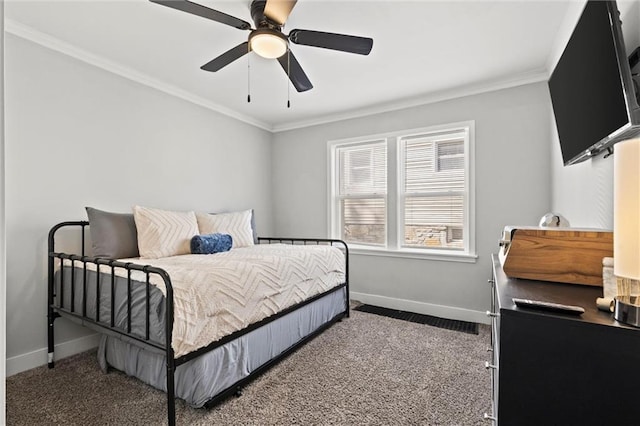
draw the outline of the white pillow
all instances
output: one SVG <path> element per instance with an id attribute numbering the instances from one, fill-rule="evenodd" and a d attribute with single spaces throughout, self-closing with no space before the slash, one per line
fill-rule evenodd
<path id="1" fill-rule="evenodd" d="M 133 210 L 138 236 L 138 247 L 141 258 L 159 258 L 190 253 L 190 241 L 193 236 L 198 234 L 198 224 L 194 212 L 177 212 L 134 206 Z"/>
<path id="2" fill-rule="evenodd" d="M 230 213 L 212 214 L 204 213 L 196 213 L 199 230 L 201 235 L 216 233 L 222 233 L 231 235 L 232 239 L 232 248 L 246 247 L 254 245 L 253 232 L 251 225 L 252 210 Z"/>

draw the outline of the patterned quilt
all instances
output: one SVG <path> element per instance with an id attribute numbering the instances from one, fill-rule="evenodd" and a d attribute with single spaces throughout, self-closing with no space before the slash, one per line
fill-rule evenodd
<path id="1" fill-rule="evenodd" d="M 227 252 L 205 255 L 185 255 L 154 259 L 128 259 L 122 260 L 142 264 L 146 264 L 165 269 L 170 275 L 174 292 L 174 322 L 172 344 L 176 357 L 184 355 L 296 304 L 345 282 L 345 261 L 343 252 L 337 248 L 325 245 L 313 246 L 278 244 L 267 244 L 234 249 Z M 165 293 L 164 282 L 157 275 L 151 274 L 151 283 Z M 131 275 L 134 280 L 145 281 L 145 275 L 135 270 Z M 125 276 L 125 271 L 116 268 L 116 275 Z"/>

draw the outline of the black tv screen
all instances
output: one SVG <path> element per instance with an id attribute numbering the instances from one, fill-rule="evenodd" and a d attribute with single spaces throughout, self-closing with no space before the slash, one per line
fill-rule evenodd
<path id="1" fill-rule="evenodd" d="M 612 134 L 624 127 L 632 124 L 628 94 L 625 90 L 632 90 L 631 76 L 624 49 L 616 2 L 596 1 L 588 1 L 564 51 L 549 80 L 549 87 L 564 165 L 571 164 L 588 159 L 610 145 L 607 140 Z M 625 57 L 619 59 L 621 51 Z M 633 103 L 637 109 L 634 95 Z"/>

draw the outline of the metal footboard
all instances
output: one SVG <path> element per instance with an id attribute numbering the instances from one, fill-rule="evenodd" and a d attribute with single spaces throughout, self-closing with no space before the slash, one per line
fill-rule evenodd
<path id="1" fill-rule="evenodd" d="M 54 369 L 54 323 L 56 318 L 63 317 L 104 334 L 119 338 L 127 342 L 164 355 L 166 359 L 167 413 L 169 425 L 175 425 L 175 371 L 177 367 L 197 357 L 213 350 L 255 329 L 273 321 L 332 292 L 345 288 L 345 311 L 340 317 L 349 317 L 349 258 L 347 245 L 343 240 L 269 237 L 258 237 L 258 244 L 327 245 L 336 246 L 345 253 L 345 282 L 335 288 L 304 301 L 277 314 L 260 321 L 195 351 L 177 358 L 171 345 L 174 319 L 174 309 L 173 288 L 169 274 L 162 268 L 111 259 L 85 256 L 85 231 L 90 222 L 84 221 L 70 221 L 57 224 L 50 230 L 48 240 L 48 367 Z M 151 283 L 150 278 L 154 273 L 163 280 L 166 291 L 164 296 L 165 310 L 165 341 L 154 340 L 150 335 L 150 301 Z M 132 285 L 133 281 L 145 284 L 145 330 L 142 335 L 132 332 Z M 80 228 L 81 255 L 56 252 L 56 232 L 65 227 Z M 126 321 L 122 327 L 116 324 L 115 300 L 116 268 L 126 271 L 127 293 Z M 92 265 L 90 270 L 96 272 L 95 289 L 95 301 L 87 300 L 87 265 Z M 71 265 L 70 304 L 65 303 L 64 286 L 65 260 Z M 105 292 L 110 308 L 107 321 L 101 319 L 100 307 Z M 256 371 L 233 386 L 238 388 L 251 380 L 261 372 Z M 56 261 L 60 261 L 60 288 L 56 294 Z M 77 304 L 75 290 L 77 285 L 81 286 L 80 310 L 75 308 Z M 147 280 L 132 279 L 132 271 L 142 272 Z M 88 312 L 89 302 L 95 303 L 93 317 Z M 269 365 L 275 364 L 287 354 L 283 354 L 270 361 Z M 309 339 L 305 339 L 289 349 L 293 350 L 304 343 Z M 80 283 L 76 278 L 76 266 L 80 269 Z M 226 395 L 220 394 L 211 401 L 217 400 Z"/>
<path id="2" fill-rule="evenodd" d="M 164 269 L 151 266 L 119 261 L 112 259 L 91 257 L 85 256 L 85 228 L 90 224 L 85 221 L 71 221 L 57 224 L 50 230 L 48 240 L 48 368 L 55 368 L 54 351 L 54 320 L 61 316 L 102 333 L 123 338 L 133 344 L 164 353 L 166 358 L 167 406 L 169 425 L 175 425 L 175 389 L 174 385 L 175 363 L 174 351 L 171 345 L 174 318 L 173 297 L 173 289 L 169 275 Z M 165 342 L 150 340 L 150 276 L 156 273 L 165 283 Z M 132 320 L 131 303 L 132 271 L 142 271 L 146 277 L 146 324 L 144 336 L 132 333 L 131 324 Z M 115 268 L 127 270 L 127 281 L 128 295 L 127 299 L 126 328 L 118 327 L 115 323 Z M 55 233 L 63 227 L 80 227 L 81 241 L 81 255 L 61 253 L 55 252 Z M 105 269 L 110 269 L 110 282 L 101 284 L 110 286 L 110 321 L 106 323 L 100 321 L 101 283 L 101 266 Z M 96 315 L 92 318 L 87 315 L 87 264 L 96 265 Z M 80 312 L 75 311 L 75 268 L 76 262 L 83 265 L 82 284 L 82 308 Z M 67 308 L 64 303 L 64 260 L 71 261 L 71 302 Z M 60 295 L 56 294 L 55 281 L 55 264 L 57 258 L 61 261 L 60 275 Z"/>

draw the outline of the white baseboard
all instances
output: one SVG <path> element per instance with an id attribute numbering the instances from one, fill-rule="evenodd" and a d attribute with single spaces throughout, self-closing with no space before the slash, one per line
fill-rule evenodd
<path id="1" fill-rule="evenodd" d="M 490 322 L 485 312 L 478 311 L 461 308 L 433 304 L 389 297 L 356 292 L 350 291 L 350 299 L 376 306 L 434 316 L 438 317 L 478 323 L 489 324 Z"/>
<path id="2" fill-rule="evenodd" d="M 21 372 L 47 364 L 48 360 L 48 348 L 43 348 L 34 351 L 12 357 L 6 359 L 6 376 L 8 377 Z M 78 353 L 84 352 L 97 346 L 99 342 L 99 334 L 97 333 L 55 345 L 55 360 L 59 360 Z"/>
<path id="3" fill-rule="evenodd" d="M 460 308 L 414 301 L 356 292 L 350 292 L 351 299 L 364 303 L 387 308 L 401 310 L 440 317 L 478 323 L 489 324 L 489 320 L 485 312 L 471 310 Z M 6 359 L 6 377 L 47 364 L 47 347 L 33 351 Z M 55 359 L 59 360 L 75 354 L 90 350 L 98 345 L 100 335 L 96 333 L 55 345 Z"/>

